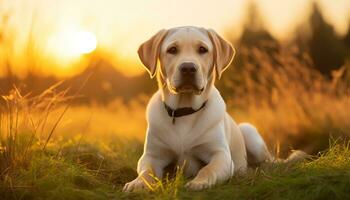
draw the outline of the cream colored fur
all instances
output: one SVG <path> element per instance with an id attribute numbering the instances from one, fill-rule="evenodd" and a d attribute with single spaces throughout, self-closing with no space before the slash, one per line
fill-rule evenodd
<path id="1" fill-rule="evenodd" d="M 214 31 L 195 27 L 179 27 L 167 30 L 162 30 L 140 46 L 139 55 L 142 62 L 146 67 L 152 77 L 157 74 L 159 89 L 150 100 L 146 112 L 148 125 L 143 154 L 139 160 L 137 168 L 138 178 L 126 184 L 123 190 L 128 192 L 140 189 L 147 188 L 147 184 L 154 181 L 154 176 L 161 180 L 163 176 L 165 167 L 173 163 L 184 168 L 184 174 L 188 177 L 195 177 L 185 185 L 192 190 L 199 190 L 210 187 L 216 184 L 227 180 L 235 173 L 244 173 L 247 169 L 247 150 L 251 156 L 249 159 L 255 162 L 261 162 L 272 159 L 261 136 L 253 126 L 247 123 L 238 125 L 227 113 L 225 103 L 219 92 L 214 85 L 215 79 L 220 77 L 222 73 L 230 64 L 234 56 L 234 48 Z M 183 91 L 177 90 L 182 79 L 178 67 L 184 62 L 193 62 L 197 66 L 197 71 L 193 81 L 198 89 L 191 91 Z M 177 118 L 174 124 L 165 109 L 164 102 L 173 109 L 184 107 L 191 107 L 197 110 L 206 100 L 207 102 L 204 108 L 193 114 Z M 178 50 L 176 54 L 169 54 L 168 49 L 175 45 Z M 198 53 L 198 47 L 205 47 L 209 52 L 202 54 Z"/>

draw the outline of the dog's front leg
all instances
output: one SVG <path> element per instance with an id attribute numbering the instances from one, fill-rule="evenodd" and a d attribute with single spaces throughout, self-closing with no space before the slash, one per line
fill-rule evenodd
<path id="1" fill-rule="evenodd" d="M 234 170 L 234 166 L 230 156 L 229 152 L 225 151 L 220 151 L 216 153 L 215 153 L 212 158 L 210 162 L 198 172 L 197 176 L 191 181 L 186 184 L 186 187 L 191 190 L 199 190 L 203 189 L 208 188 L 216 184 L 216 183 L 224 181 L 228 179 L 232 176 Z"/>
<path id="2" fill-rule="evenodd" d="M 123 189 L 124 192 L 129 192 L 137 190 L 147 189 L 151 189 L 148 187 L 150 186 L 155 182 L 155 178 L 160 179 L 162 178 L 163 173 L 163 169 L 165 164 L 164 160 L 162 160 L 153 156 L 147 154 L 143 154 L 138 163 L 137 171 L 138 173 L 138 177 L 132 181 L 128 183 L 126 183 Z"/>

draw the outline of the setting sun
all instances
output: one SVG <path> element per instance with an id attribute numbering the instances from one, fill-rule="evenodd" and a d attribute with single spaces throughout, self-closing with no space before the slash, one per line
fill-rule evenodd
<path id="1" fill-rule="evenodd" d="M 86 31 L 62 31 L 52 36 L 49 41 L 48 46 L 49 44 L 49 49 L 51 49 L 53 56 L 59 57 L 61 59 L 69 59 L 78 57 L 83 54 L 87 54 L 92 52 L 96 49 L 97 45 L 97 41 L 95 36 L 93 33 Z"/>
<path id="2" fill-rule="evenodd" d="M 90 53 L 95 50 L 97 45 L 97 41 L 95 35 L 90 32 L 84 31 L 80 31 L 82 32 L 76 32 L 74 35 L 72 42 L 72 47 L 71 45 L 72 50 L 76 51 L 76 53 L 81 54 L 85 54 Z"/>

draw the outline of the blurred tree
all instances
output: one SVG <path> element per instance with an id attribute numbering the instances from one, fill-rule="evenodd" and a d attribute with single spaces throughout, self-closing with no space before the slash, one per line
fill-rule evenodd
<path id="1" fill-rule="evenodd" d="M 319 8 L 315 2 L 311 16 L 309 20 L 309 24 L 311 29 L 311 37 L 308 44 L 310 52 L 310 55 L 316 68 L 324 74 L 329 76 L 331 73 L 331 71 L 337 69 L 343 65 L 345 61 L 346 49 L 344 44 L 341 38 L 337 36 L 332 26 L 325 21 Z"/>
<path id="2" fill-rule="evenodd" d="M 261 21 L 262 18 L 256 5 L 252 0 L 248 5 L 248 10 L 246 20 L 244 24 L 243 31 L 243 32 L 239 40 L 239 44 L 251 47 L 255 47 L 260 45 L 262 41 L 263 42 L 271 42 L 275 44 L 279 43 L 273 37 L 267 30 L 262 20 Z"/>
<path id="3" fill-rule="evenodd" d="M 343 41 L 346 46 L 347 50 L 347 57 L 350 57 L 350 21 L 349 21 L 347 34 L 344 36 Z"/>
<path id="4" fill-rule="evenodd" d="M 229 100 L 231 95 L 239 96 L 248 95 L 249 92 L 254 92 L 249 89 L 250 85 L 249 81 L 254 81 L 256 85 L 260 85 L 260 73 L 265 64 L 259 57 L 261 52 L 265 52 L 269 57 L 274 66 L 277 67 L 280 65 L 278 59 L 274 56 L 280 51 L 280 44 L 269 32 L 265 27 L 258 9 L 253 0 L 248 4 L 246 20 L 243 27 L 243 31 L 238 41 L 232 41 L 235 45 L 237 51 L 231 67 L 223 74 L 222 79 L 217 84 L 221 92 L 226 100 Z M 248 73 L 252 79 L 246 79 Z"/>

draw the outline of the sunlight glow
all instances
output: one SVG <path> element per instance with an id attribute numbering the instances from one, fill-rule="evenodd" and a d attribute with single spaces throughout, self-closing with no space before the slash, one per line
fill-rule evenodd
<path id="1" fill-rule="evenodd" d="M 90 53 L 95 50 L 97 45 L 97 41 L 95 35 L 90 32 L 83 31 L 75 33 L 72 41 L 72 50 L 76 51 L 78 53 L 82 54 L 86 54 Z"/>
<path id="2" fill-rule="evenodd" d="M 49 41 L 49 47 L 54 55 L 54 56 L 65 59 L 75 58 L 80 56 L 83 54 L 87 54 L 92 52 L 96 49 L 97 45 L 97 41 L 95 36 L 93 33 L 86 31 L 63 31 L 59 33 L 56 33 L 58 34 L 52 36 Z"/>
<path id="3" fill-rule="evenodd" d="M 17 0 L 2 0 L 0 8 L 0 40 L 3 39 L 9 45 L 0 45 L 0 77 L 6 70 L 6 60 L 4 51 L 12 52 L 12 62 L 16 63 L 16 73 L 25 73 L 27 67 L 26 62 L 28 47 L 34 48 L 30 51 L 40 56 L 42 66 L 37 70 L 47 74 L 72 75 L 78 72 L 76 64 L 90 57 L 83 54 L 89 54 L 98 49 L 95 55 L 103 55 L 105 60 L 109 62 L 121 72 L 129 76 L 134 76 L 145 72 L 138 58 L 137 50 L 140 44 L 148 39 L 160 29 L 190 25 L 211 28 L 228 39 L 237 39 L 241 34 L 247 19 L 247 12 L 250 2 L 256 4 L 258 10 L 261 15 L 262 22 L 273 36 L 286 41 L 295 34 L 295 30 L 308 21 L 313 2 L 317 2 L 322 9 L 326 21 L 333 25 L 340 35 L 347 33 L 350 16 L 350 0 L 338 0 L 334 1 L 326 0 L 315 1 L 295 0 L 278 1 L 274 0 L 222 0 L 218 1 L 202 0 L 179 0 L 175 1 L 153 0 L 146 1 L 134 0 L 123 1 L 119 0 L 51 0 L 39 1 Z M 53 68 L 53 63 L 59 66 Z"/>

